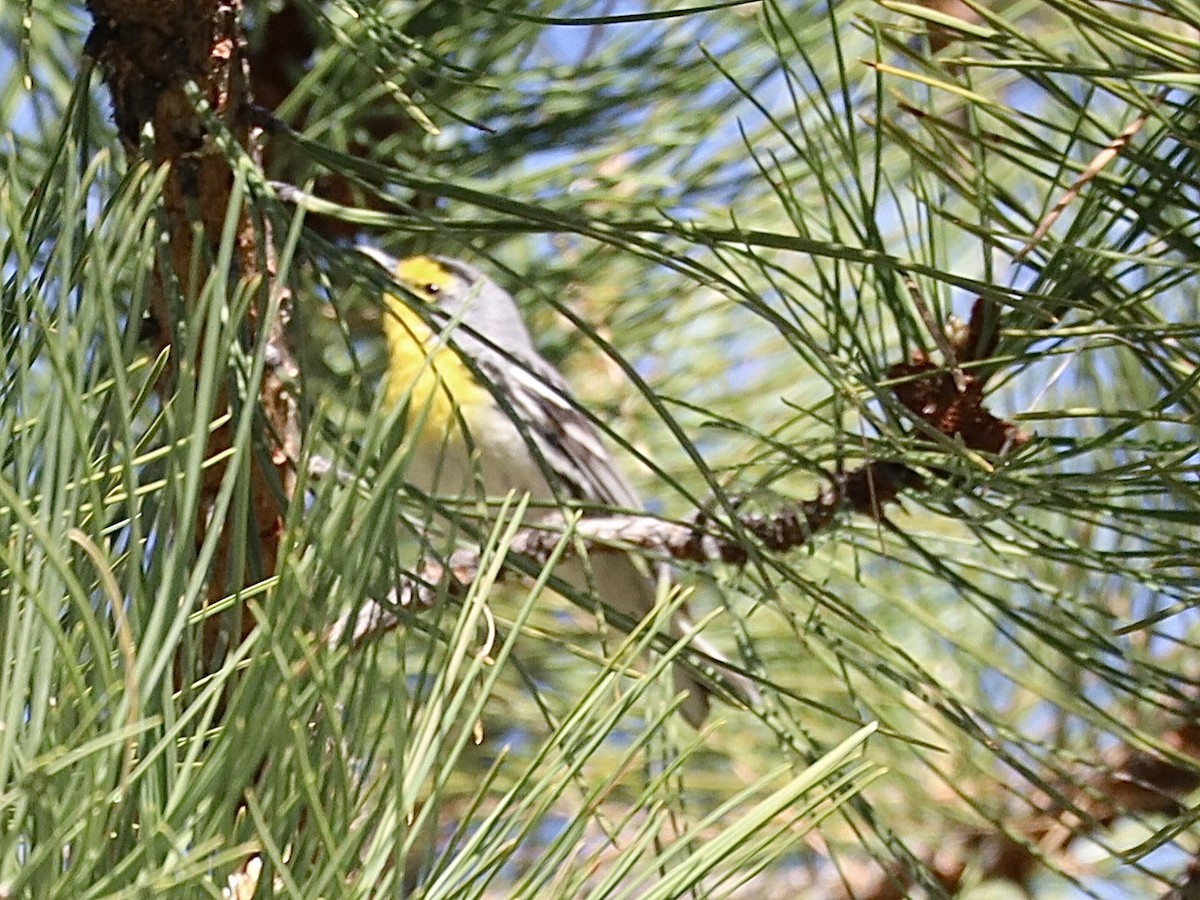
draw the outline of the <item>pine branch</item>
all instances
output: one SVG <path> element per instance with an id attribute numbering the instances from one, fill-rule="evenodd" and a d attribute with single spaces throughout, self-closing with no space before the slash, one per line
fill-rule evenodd
<path id="1" fill-rule="evenodd" d="M 222 528 L 208 586 L 208 603 L 275 572 L 284 510 L 295 486 L 293 467 L 286 462 L 297 457 L 300 444 L 299 411 L 292 389 L 299 371 L 286 335 L 292 293 L 278 278 L 278 254 L 270 222 L 245 204 L 245 194 L 236 194 L 231 160 L 243 154 L 258 168 L 264 162 L 261 133 L 244 113 L 251 103 L 240 0 L 206 0 L 202 3 L 89 0 L 94 23 L 85 51 L 100 63 L 113 100 L 113 117 L 129 158 L 143 156 L 146 127 L 152 137 L 152 163 L 169 167 L 163 195 L 168 233 L 167 259 L 159 259 L 150 299 L 151 331 L 161 350 L 178 342 L 169 299 L 176 290 L 189 305 L 201 298 L 210 264 L 222 258 L 221 245 L 231 208 L 236 217 L 235 266 L 245 285 L 259 282 L 245 316 L 251 338 L 265 331 L 264 371 L 257 388 L 268 454 L 266 461 L 256 455 L 251 462 L 250 505 L 258 570 L 242 571 L 247 548 L 236 543 L 240 530 L 212 520 L 228 467 L 216 464 L 207 471 L 194 531 L 199 552 L 212 525 Z M 205 628 L 205 665 L 214 666 L 217 647 L 245 639 L 254 623 L 246 616 L 235 639 L 219 616 L 208 619 Z M 235 417 L 224 417 L 224 424 L 211 432 L 206 455 L 219 460 L 235 445 Z M 215 417 L 221 418 L 232 402 L 226 387 L 217 395 Z"/>

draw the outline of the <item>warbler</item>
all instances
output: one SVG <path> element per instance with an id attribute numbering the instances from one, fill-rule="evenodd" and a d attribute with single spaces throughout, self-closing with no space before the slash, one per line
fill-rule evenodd
<path id="1" fill-rule="evenodd" d="M 428 307 L 423 317 L 398 296 L 386 293 L 384 326 L 389 358 L 385 387 L 388 403 L 407 401 L 407 426 L 415 431 L 416 445 L 408 480 L 432 495 L 445 497 L 502 496 L 511 491 L 530 494 L 531 504 L 568 500 L 626 511 L 641 510 L 641 504 L 627 479 L 622 475 L 593 423 L 581 412 L 561 374 L 536 349 L 512 296 L 474 267 L 462 261 L 435 255 L 397 259 L 369 245 L 357 248 L 384 269 L 399 284 Z M 655 583 L 629 553 L 602 552 L 590 554 L 591 570 L 575 561 L 560 565 L 555 573 L 634 621 L 653 610 L 657 595 Z M 674 665 L 675 689 L 687 693 L 680 709 L 686 721 L 699 728 L 708 713 L 710 690 L 687 669 Z M 693 632 L 686 611 L 680 608 L 670 625 L 673 638 L 690 637 L 690 646 L 720 662 L 723 657 Z M 721 681 L 746 703 L 757 695 L 747 679 L 729 671 Z"/>

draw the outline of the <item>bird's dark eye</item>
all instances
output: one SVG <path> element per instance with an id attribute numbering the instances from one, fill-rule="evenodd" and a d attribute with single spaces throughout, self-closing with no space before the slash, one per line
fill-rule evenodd
<path id="1" fill-rule="evenodd" d="M 440 293 L 441 289 L 440 285 L 434 283 L 426 284 L 424 289 L 428 294 L 432 295 L 436 295 Z"/>

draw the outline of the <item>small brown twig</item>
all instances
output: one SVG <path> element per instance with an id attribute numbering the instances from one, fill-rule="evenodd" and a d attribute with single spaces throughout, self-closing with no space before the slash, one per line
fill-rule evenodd
<path id="1" fill-rule="evenodd" d="M 1013 255 L 1014 264 L 1022 262 L 1051 229 L 1066 209 L 1079 195 L 1085 186 L 1115 159 L 1147 122 L 1153 110 L 1166 99 L 1167 91 L 1162 91 L 1152 99 L 1150 108 L 1139 116 L 1099 152 L 1040 222 L 1028 242 Z"/>

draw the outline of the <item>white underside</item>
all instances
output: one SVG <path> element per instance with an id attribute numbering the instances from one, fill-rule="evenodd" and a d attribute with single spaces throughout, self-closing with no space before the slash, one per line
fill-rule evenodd
<path id="1" fill-rule="evenodd" d="M 525 521 L 534 521 L 548 511 L 554 496 L 547 480 L 530 453 L 521 434 L 507 417 L 489 413 L 489 438 L 485 447 L 465 441 L 457 429 L 453 435 L 440 443 L 440 452 L 423 452 L 414 454 L 406 474 L 407 481 L 422 491 L 449 504 L 456 504 L 466 512 L 494 514 L 497 507 L 511 492 L 516 500 L 528 493 L 530 504 Z"/>

